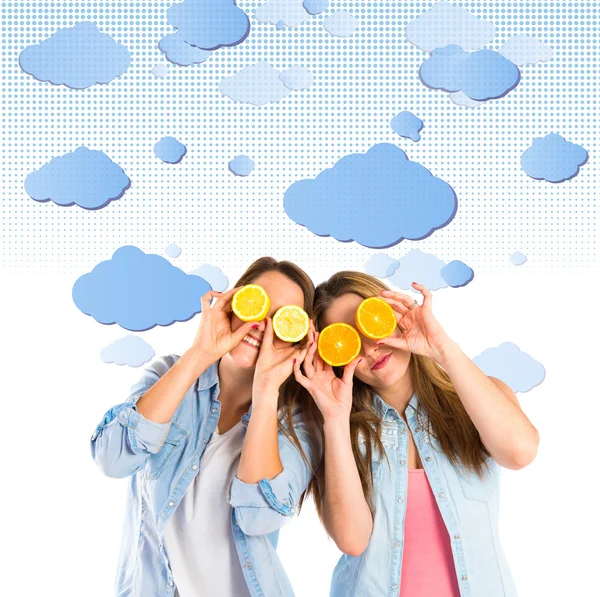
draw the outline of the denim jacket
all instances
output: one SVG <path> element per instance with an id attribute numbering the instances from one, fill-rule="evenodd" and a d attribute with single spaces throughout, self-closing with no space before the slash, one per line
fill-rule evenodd
<path id="1" fill-rule="evenodd" d="M 493 459 L 487 458 L 488 472 L 483 479 L 461 466 L 456 470 L 442 452 L 434 438 L 427 434 L 426 415 L 422 408 L 418 411 L 419 401 L 414 394 L 405 412 L 407 421 L 428 479 L 448 532 L 461 597 L 516 597 L 517 593 L 499 539 L 498 528 L 499 506 L 499 467 Z M 404 529 L 408 476 L 408 436 L 405 422 L 395 410 L 375 394 L 374 405 L 382 420 L 382 441 L 388 459 L 373 450 L 374 494 L 375 515 L 373 532 L 367 549 L 359 556 L 342 556 L 334 571 L 330 597 L 399 597 L 404 541 Z"/>
<path id="2" fill-rule="evenodd" d="M 163 543 L 165 523 L 177 507 L 186 490 L 197 474 L 203 453 L 218 422 L 220 413 L 218 367 L 217 362 L 206 370 L 187 392 L 170 422 L 159 424 L 145 419 L 136 409 L 136 402 L 180 358 L 176 354 L 158 359 L 145 369 L 143 377 L 132 388 L 127 401 L 112 408 L 107 412 L 91 437 L 92 456 L 103 473 L 110 477 L 120 478 L 129 477 L 127 506 L 114 593 L 118 597 L 172 597 L 175 591 L 175 583 Z M 293 590 L 275 550 L 277 543 L 279 528 L 295 515 L 299 498 L 309 483 L 312 473 L 295 445 L 280 430 L 279 448 L 283 471 L 271 480 L 265 479 L 256 484 L 247 484 L 234 477 L 226 497 L 232 507 L 231 528 L 243 572 L 251 597 L 293 596 Z M 307 457 L 313 457 L 301 416 L 295 415 L 293 424 Z M 246 430 L 251 414 L 251 407 L 241 420 Z"/>

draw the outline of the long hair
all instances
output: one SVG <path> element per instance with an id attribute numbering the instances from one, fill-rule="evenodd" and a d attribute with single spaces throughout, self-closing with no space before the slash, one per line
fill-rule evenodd
<path id="1" fill-rule="evenodd" d="M 299 450 L 301 454 L 314 474 L 317 463 L 317 456 L 319 452 L 319 440 L 322 436 L 322 416 L 314 401 L 306 389 L 297 383 L 293 374 L 280 387 L 278 400 L 279 428 Z M 252 283 L 264 273 L 276 271 L 284 275 L 302 289 L 304 300 L 303 307 L 309 317 L 313 318 L 313 310 L 315 287 L 310 277 L 297 265 L 289 261 L 278 261 L 269 256 L 260 258 L 251 264 L 234 285 L 236 287 Z M 312 462 L 306 456 L 293 425 L 293 416 L 300 414 L 306 427 L 313 457 Z M 300 510 L 307 492 L 303 492 L 298 504 L 298 510 Z"/>
<path id="2" fill-rule="evenodd" d="M 419 400 L 419 411 L 424 411 L 428 434 L 436 439 L 445 455 L 454 466 L 460 464 L 482 476 L 485 470 L 485 461 L 489 453 L 482 442 L 478 432 L 466 411 L 447 373 L 431 358 L 411 353 L 408 369 L 413 388 Z M 353 380 L 353 399 L 350 417 L 351 443 L 365 498 L 373 510 L 373 480 L 371 462 L 373 449 L 385 455 L 381 439 L 381 421 L 373 405 L 374 390 L 355 376 Z M 390 290 L 380 280 L 364 273 L 352 271 L 340 271 L 316 287 L 313 315 L 317 331 L 322 330 L 322 316 L 334 300 L 348 293 L 354 293 L 363 298 L 379 296 L 382 289 Z M 322 519 L 324 460 L 309 485 L 308 493 L 313 496 L 318 513 Z M 365 455 L 361 454 L 359 440 L 362 436 L 365 441 Z M 336 375 L 342 376 L 343 368 L 334 368 Z"/>

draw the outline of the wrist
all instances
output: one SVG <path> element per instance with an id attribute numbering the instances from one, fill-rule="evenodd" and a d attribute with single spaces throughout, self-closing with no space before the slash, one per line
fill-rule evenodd
<path id="1" fill-rule="evenodd" d="M 457 355 L 462 353 L 460 346 L 455 342 L 450 339 L 446 340 L 448 341 L 443 342 L 434 348 L 433 358 L 443 367 L 444 367 Z"/>
<path id="2" fill-rule="evenodd" d="M 189 362 L 200 374 L 210 367 L 218 359 L 196 346 L 191 346 L 182 356 L 182 358 Z"/>
<path id="3" fill-rule="evenodd" d="M 340 416 L 334 418 L 324 419 L 323 426 L 323 430 L 325 435 L 336 434 L 350 434 L 350 421 L 349 416 Z"/>

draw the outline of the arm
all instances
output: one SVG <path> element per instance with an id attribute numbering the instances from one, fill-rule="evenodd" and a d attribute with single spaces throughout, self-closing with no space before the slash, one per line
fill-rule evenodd
<path id="1" fill-rule="evenodd" d="M 539 442 L 539 433 L 523 412 L 516 396 L 509 386 L 494 377 L 488 377 L 463 352 L 455 342 L 450 341 L 439 347 L 436 359 L 448 374 L 467 412 L 480 434 L 482 441 L 495 461 L 503 467 L 516 470 L 524 467 L 531 463 L 536 455 Z"/>
<path id="2" fill-rule="evenodd" d="M 483 443 L 498 464 L 508 469 L 520 469 L 527 465 L 535 458 L 539 441 L 539 434 L 521 409 L 515 395 L 506 384 L 494 378 L 487 377 L 462 351 L 456 343 L 452 341 L 432 314 L 432 295 L 424 286 L 413 282 L 413 286 L 422 293 L 424 299 L 421 306 L 414 305 L 412 299 L 405 294 L 389 291 L 382 291 L 383 297 L 397 313 L 398 325 L 403 332 L 401 337 L 388 337 L 378 342 L 432 358 L 442 366 L 450 378 L 468 414 L 479 433 Z"/>
<path id="3" fill-rule="evenodd" d="M 360 555 L 368 546 L 373 527 L 373 517 L 363 491 L 351 444 L 350 427 L 350 415 L 352 404 L 352 381 L 355 369 L 362 359 L 356 359 L 345 367 L 343 377 L 337 378 L 331 366 L 324 363 L 317 352 L 318 333 L 315 332 L 313 342 L 308 351 L 304 364 L 305 376 L 301 373 L 298 362 L 295 366 L 296 380 L 310 392 L 324 418 L 325 468 L 325 485 L 323 495 L 323 520 L 325 528 L 340 550 L 349 555 Z"/>

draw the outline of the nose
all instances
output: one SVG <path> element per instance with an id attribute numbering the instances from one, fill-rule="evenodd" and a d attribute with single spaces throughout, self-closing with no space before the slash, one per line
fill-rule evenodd
<path id="1" fill-rule="evenodd" d="M 379 350 L 379 346 L 376 340 L 371 339 L 360 334 L 361 336 L 361 354 L 366 357 L 376 359 Z"/>

